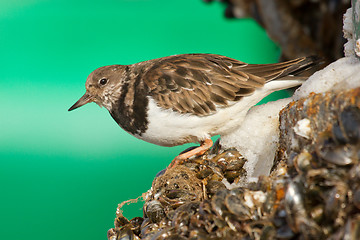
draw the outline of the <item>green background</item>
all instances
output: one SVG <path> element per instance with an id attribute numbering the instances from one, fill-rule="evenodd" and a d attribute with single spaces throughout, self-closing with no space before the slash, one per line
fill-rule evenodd
<path id="1" fill-rule="evenodd" d="M 128 64 L 169 55 L 184 53 L 217 53 L 251 63 L 263 63 L 276 62 L 280 50 L 268 38 L 265 32 L 252 20 L 228 20 L 223 17 L 224 6 L 219 3 L 206 4 L 199 0 L 101 0 L 96 1 L 82 0 L 1 0 L 0 5 L 0 185 L 1 189 L 0 206 L 0 239 L 106 239 L 106 231 L 112 227 L 117 204 L 131 198 L 135 198 L 149 189 L 156 173 L 167 166 L 178 153 L 190 145 L 166 148 L 146 143 L 131 136 L 118 127 L 106 110 L 91 104 L 72 112 L 66 111 L 85 91 L 84 85 L 87 75 L 97 67 L 112 64 Z M 124 207 L 126 217 L 142 216 L 141 204 Z"/>

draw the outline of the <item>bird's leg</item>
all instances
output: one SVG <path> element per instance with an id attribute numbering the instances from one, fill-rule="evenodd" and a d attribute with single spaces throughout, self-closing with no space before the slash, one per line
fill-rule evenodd
<path id="1" fill-rule="evenodd" d="M 181 154 L 174 158 L 173 160 L 168 167 L 168 168 L 172 168 L 174 167 L 185 160 L 195 155 L 201 155 L 205 153 L 213 144 L 212 140 L 209 138 L 203 141 L 200 146 L 187 152 Z"/>

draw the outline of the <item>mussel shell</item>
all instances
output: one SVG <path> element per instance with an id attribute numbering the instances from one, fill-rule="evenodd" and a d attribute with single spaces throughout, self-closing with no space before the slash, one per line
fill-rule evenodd
<path id="1" fill-rule="evenodd" d="M 160 202 L 156 200 L 153 200 L 149 202 L 144 206 L 146 215 L 150 220 L 151 222 L 156 223 L 160 222 L 166 215 L 163 207 Z"/>
<path id="2" fill-rule="evenodd" d="M 172 222 L 171 225 L 177 228 L 189 225 L 190 219 L 198 210 L 199 212 L 199 207 L 200 203 L 198 202 L 189 202 L 191 203 L 187 203 L 179 207 L 175 210 L 174 215 L 172 218 Z"/>
<path id="3" fill-rule="evenodd" d="M 168 199 L 184 202 L 185 201 L 192 201 L 196 200 L 197 196 L 192 192 L 188 190 L 184 189 L 173 189 L 166 192 L 165 195 Z"/>
<path id="4" fill-rule="evenodd" d="M 347 194 L 348 188 L 346 184 L 341 182 L 338 182 L 336 186 L 335 186 L 330 190 L 326 196 L 325 203 L 325 210 L 324 212 L 326 217 L 327 217 L 334 220 L 338 217 L 339 213 L 346 205 L 345 201 L 346 201 Z"/>
<path id="5" fill-rule="evenodd" d="M 225 171 L 224 176 L 228 181 L 229 183 L 233 183 L 236 178 L 239 177 L 242 172 L 238 170 L 235 170 L 231 171 Z"/>
<path id="6" fill-rule="evenodd" d="M 222 216 L 224 212 L 225 211 L 227 210 L 226 206 L 224 204 L 225 199 L 229 192 L 227 189 L 221 189 L 212 197 L 211 204 L 212 208 L 216 213 L 218 216 Z"/>
<path id="7" fill-rule="evenodd" d="M 134 217 L 134 218 L 130 220 L 131 228 L 132 231 L 137 235 L 139 235 L 141 231 L 141 226 L 144 219 L 141 217 Z"/>
<path id="8" fill-rule="evenodd" d="M 211 169 L 207 168 L 204 169 L 200 171 L 196 174 L 196 177 L 200 179 L 203 179 L 207 177 L 212 174 L 213 174 L 213 171 Z"/>
<path id="9" fill-rule="evenodd" d="M 227 171 L 238 171 L 242 169 L 245 163 L 246 162 L 242 159 L 234 159 L 230 161 L 229 162 L 226 168 Z"/>
<path id="10" fill-rule="evenodd" d="M 345 144 L 349 141 L 348 140 L 344 133 L 343 132 L 343 131 L 338 123 L 337 123 L 332 126 L 331 134 L 332 132 L 332 137 L 337 143 L 341 144 Z"/>
<path id="11" fill-rule="evenodd" d="M 134 231 L 131 231 L 128 227 L 124 227 L 120 229 L 117 235 L 116 240 L 136 240 L 141 239 L 132 232 Z"/>
<path id="12" fill-rule="evenodd" d="M 225 199 L 225 204 L 228 210 L 228 211 L 237 216 L 237 218 L 242 220 L 246 220 L 251 218 L 251 213 L 249 208 L 245 206 L 244 200 L 240 198 L 236 195 L 227 195 Z"/>
<path id="13" fill-rule="evenodd" d="M 320 137 L 319 141 L 317 141 L 316 148 L 315 147 L 316 152 L 319 157 L 327 162 L 341 166 L 344 166 L 356 163 L 358 159 L 357 152 L 357 147 L 354 145 L 347 144 L 343 145 L 338 145 L 338 144 L 334 142 L 334 140 L 325 133 L 324 133 L 320 135 Z"/>
<path id="14" fill-rule="evenodd" d="M 246 161 L 238 151 L 234 150 L 228 150 L 214 157 L 212 160 L 213 161 L 220 165 L 221 165 L 226 168 L 228 164 L 234 161 L 234 163 L 232 163 L 232 165 L 236 165 L 237 168 L 238 164 L 243 165 L 244 165 Z M 241 165 L 240 169 L 242 167 Z"/>
<path id="15" fill-rule="evenodd" d="M 156 234 L 159 230 L 159 225 L 155 223 L 150 223 L 152 222 L 148 221 L 145 219 L 141 227 L 141 232 L 140 237 L 144 239 L 149 238 Z"/>
<path id="16" fill-rule="evenodd" d="M 303 150 L 301 153 L 294 157 L 293 161 L 294 165 L 294 166 L 299 173 L 305 172 L 310 169 L 311 169 L 312 165 L 311 164 L 312 160 L 312 156 L 307 150 Z"/>
<path id="17" fill-rule="evenodd" d="M 352 106 L 349 106 L 342 111 L 340 115 L 340 125 L 344 132 L 349 142 L 353 144 L 359 142 L 360 138 L 360 109 L 356 107 Z"/>
<path id="18" fill-rule="evenodd" d="M 108 230 L 107 235 L 108 240 L 116 240 L 116 232 L 115 228 L 112 228 Z"/>
<path id="19" fill-rule="evenodd" d="M 121 227 L 126 225 L 129 224 L 129 220 L 122 215 L 119 215 L 115 220 L 115 227 Z"/>
<path id="20" fill-rule="evenodd" d="M 304 219 L 306 218 L 306 211 L 304 207 L 304 190 L 302 185 L 298 182 L 290 181 L 287 187 L 285 195 L 285 208 L 287 216 L 288 223 L 294 232 L 299 232 L 300 230 L 300 222 Z"/>
<path id="21" fill-rule="evenodd" d="M 210 180 L 206 185 L 206 190 L 209 198 L 211 198 L 215 193 L 221 189 L 225 189 L 226 188 L 224 184 L 222 182 L 218 181 L 216 181 Z"/>

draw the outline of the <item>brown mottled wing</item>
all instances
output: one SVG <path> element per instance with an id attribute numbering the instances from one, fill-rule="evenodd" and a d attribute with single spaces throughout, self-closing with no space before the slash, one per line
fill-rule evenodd
<path id="1" fill-rule="evenodd" d="M 250 95 L 254 92 L 256 88 L 261 87 L 268 81 L 288 74 L 288 70 L 294 64 L 296 64 L 299 59 L 284 63 L 272 64 L 248 64 L 224 56 L 209 54 L 184 54 L 148 61 L 152 65 L 143 77 L 145 83 L 150 89 L 150 94 L 159 106 L 183 113 L 189 113 L 201 116 L 210 114 L 216 110 L 215 105 L 227 106 L 231 101 L 238 101 L 244 96 Z"/>

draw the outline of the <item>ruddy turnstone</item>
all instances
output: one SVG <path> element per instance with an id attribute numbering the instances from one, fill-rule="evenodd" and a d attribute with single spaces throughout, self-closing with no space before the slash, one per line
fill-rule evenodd
<path id="1" fill-rule="evenodd" d="M 297 74 L 315 65 L 319 61 L 314 57 L 304 57 L 281 63 L 267 64 L 249 64 L 224 56 L 212 54 L 181 54 L 142 62 L 130 65 L 113 65 L 101 67 L 93 71 L 88 77 L 85 85 L 86 92 L 69 110 L 73 110 L 88 103 L 93 102 L 106 108 L 119 126 L 132 135 L 147 142 L 163 146 L 173 146 L 193 142 L 199 142 L 201 146 L 178 156 L 177 159 L 181 160 L 203 153 L 212 146 L 211 136 L 227 134 L 237 128 L 242 122 L 249 109 L 272 92 L 297 86 L 304 81 L 304 77 L 296 77 Z"/>

